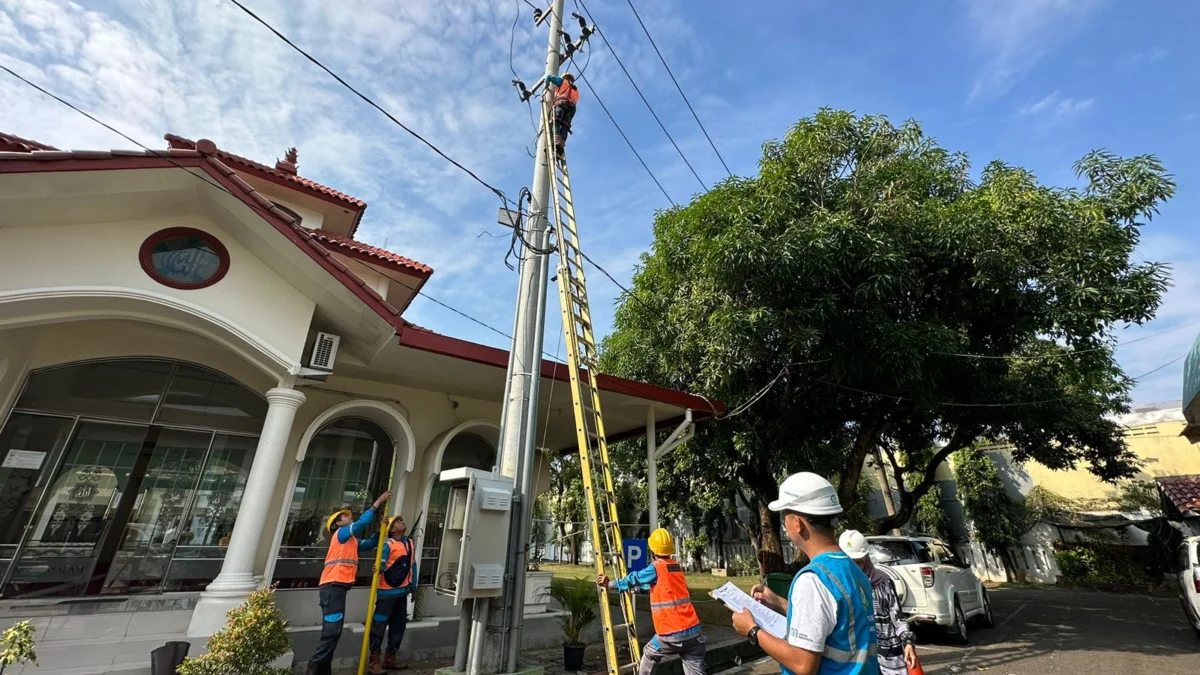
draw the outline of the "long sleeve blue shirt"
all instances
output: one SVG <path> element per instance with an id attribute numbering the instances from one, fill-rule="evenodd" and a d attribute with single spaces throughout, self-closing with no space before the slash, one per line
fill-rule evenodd
<path id="1" fill-rule="evenodd" d="M 624 578 L 613 581 L 610 585 L 613 589 L 623 592 L 627 592 L 631 591 L 636 593 L 645 594 L 649 593 L 652 585 L 657 581 L 657 573 L 654 565 L 650 565 L 640 570 L 636 571 L 629 574 Z"/>
<path id="2" fill-rule="evenodd" d="M 376 511 L 372 508 L 365 511 L 358 520 L 349 525 L 340 527 L 336 532 L 336 536 L 339 543 L 346 543 L 353 536 L 361 539 L 367 532 L 367 528 L 373 523 Z M 359 547 L 362 551 L 364 542 L 360 542 Z"/>

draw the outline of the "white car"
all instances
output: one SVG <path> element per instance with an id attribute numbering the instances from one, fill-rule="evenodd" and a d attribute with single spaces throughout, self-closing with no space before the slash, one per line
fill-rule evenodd
<path id="1" fill-rule="evenodd" d="M 988 629 L 994 625 L 993 611 L 986 589 L 968 565 L 957 556 L 951 548 L 938 539 L 924 536 L 875 536 L 867 538 L 871 560 L 893 578 L 903 614 L 910 624 L 942 627 L 956 643 L 966 644 L 968 640 L 968 621 L 974 621 Z"/>
<path id="2" fill-rule="evenodd" d="M 1178 550 L 1178 569 L 1177 576 L 1179 597 L 1189 624 L 1200 637 L 1200 536 L 1194 536 L 1184 540 Z"/>

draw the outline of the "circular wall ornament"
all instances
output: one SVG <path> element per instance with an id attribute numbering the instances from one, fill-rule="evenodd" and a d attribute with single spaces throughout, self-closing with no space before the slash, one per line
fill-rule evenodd
<path id="1" fill-rule="evenodd" d="M 227 249 L 212 234 L 192 228 L 169 228 L 154 233 L 143 242 L 139 254 L 139 260 L 143 269 L 149 276 L 165 286 L 182 290 L 194 290 L 208 287 L 220 281 L 228 271 L 230 261 Z"/>

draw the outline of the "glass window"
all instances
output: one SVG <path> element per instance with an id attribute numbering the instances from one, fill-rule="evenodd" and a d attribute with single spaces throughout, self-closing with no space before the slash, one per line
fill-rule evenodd
<path id="1" fill-rule="evenodd" d="M 75 419 L 71 418 L 14 413 L 0 432 L 0 452 L 5 453 L 0 464 L 0 575 L 5 572 L 19 545 L 53 465 L 66 442 Z"/>
<path id="2" fill-rule="evenodd" d="M 356 518 L 389 484 L 394 444 L 385 431 L 372 421 L 358 418 L 344 418 L 327 425 L 314 436 L 306 452 L 293 494 L 275 572 L 275 580 L 284 588 L 310 587 L 318 584 L 329 542 L 325 524 L 329 516 L 339 509 L 350 508 Z M 368 583 L 372 567 L 371 555 L 363 555 L 358 575 Z"/>
<path id="3" fill-rule="evenodd" d="M 901 565 L 918 564 L 918 559 L 912 544 L 906 540 L 875 540 L 869 542 L 869 554 L 873 563 L 892 565 Z"/>
<path id="4" fill-rule="evenodd" d="M 254 392 L 222 375 L 207 370 L 180 363 L 163 400 L 157 419 L 160 423 L 181 425 L 252 434 L 260 433 L 267 409 L 267 402 Z"/>
<path id="5" fill-rule="evenodd" d="M 117 506 L 119 494 L 125 485 L 144 444 L 148 427 L 94 422 L 81 422 L 48 489 L 43 506 L 33 519 L 24 549 L 13 568 L 5 595 L 11 597 L 33 594 L 41 596 L 63 596 L 82 595 L 92 579 L 96 560 L 93 554 Z"/>
<path id="6" fill-rule="evenodd" d="M 186 290 L 202 288 L 215 284 L 226 274 L 230 263 L 229 255 L 225 247 L 209 233 L 189 228 L 171 228 L 153 234 L 144 241 L 139 254 L 141 264 L 146 273 L 160 283 L 174 288 Z"/>
<path id="7" fill-rule="evenodd" d="M 212 437 L 211 432 L 164 429 L 153 440 L 153 449 L 145 448 L 142 455 L 149 454 L 138 464 L 146 464 L 145 472 L 134 470 L 123 490 L 115 499 L 114 518 L 126 523 L 120 540 L 99 548 L 100 567 L 108 566 L 102 594 L 143 592 L 157 589 L 164 579 L 177 543 L 184 516 L 190 505 Z M 114 553 L 106 554 L 104 549 L 111 549 Z"/>
<path id="8" fill-rule="evenodd" d="M 17 402 L 17 408 L 150 422 L 168 382 L 173 367 L 172 363 L 157 361 L 101 361 L 45 370 L 31 375 L 26 388 Z"/>
<path id="9" fill-rule="evenodd" d="M 237 516 L 257 444 L 257 438 L 217 434 L 215 438 L 196 491 L 178 533 L 177 543 L 164 588 L 168 591 L 201 591 L 217 576 Z"/>
<path id="10" fill-rule="evenodd" d="M 935 562 L 934 559 L 933 554 L 928 542 L 917 540 L 913 540 L 911 543 L 916 552 L 918 563 L 926 564 Z"/>
<path id="11" fill-rule="evenodd" d="M 450 490 L 449 484 L 439 481 L 432 488 L 427 511 L 425 533 L 422 538 L 421 563 L 418 569 L 418 585 L 432 585 L 439 561 L 446 513 L 448 505 Z M 460 433 L 451 439 L 444 452 L 439 471 L 465 467 L 491 471 L 496 462 L 496 449 L 487 441 L 478 435 L 467 433 Z"/>

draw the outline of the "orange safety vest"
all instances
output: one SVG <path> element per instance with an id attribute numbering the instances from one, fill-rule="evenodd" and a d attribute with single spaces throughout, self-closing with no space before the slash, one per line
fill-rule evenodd
<path id="1" fill-rule="evenodd" d="M 319 584 L 337 583 L 353 585 L 357 575 L 359 561 L 358 556 L 358 540 L 352 534 L 345 543 L 338 542 L 336 529 L 331 535 L 331 540 Z"/>
<path id="2" fill-rule="evenodd" d="M 577 103 L 579 96 L 579 92 L 578 88 L 568 81 L 564 79 L 562 84 L 555 90 L 555 101 L 567 101 L 573 104 Z"/>
<path id="3" fill-rule="evenodd" d="M 667 635 L 691 629 L 699 625 L 699 620 L 691 600 L 685 577 L 679 564 L 676 560 L 659 558 L 654 562 L 657 578 L 650 591 L 650 597 L 652 618 L 656 633 L 660 635 Z"/>
<path id="4" fill-rule="evenodd" d="M 389 568 L 400 558 L 405 555 L 409 556 L 410 564 L 408 572 L 402 584 L 399 588 L 406 588 L 411 584 L 412 578 L 412 568 L 411 564 L 412 548 L 411 540 L 401 542 L 389 542 L 389 555 L 380 572 Z M 392 590 L 396 588 L 388 583 L 382 573 L 379 575 L 379 590 Z M 403 547 L 392 545 L 395 543 L 402 543 Z"/>

